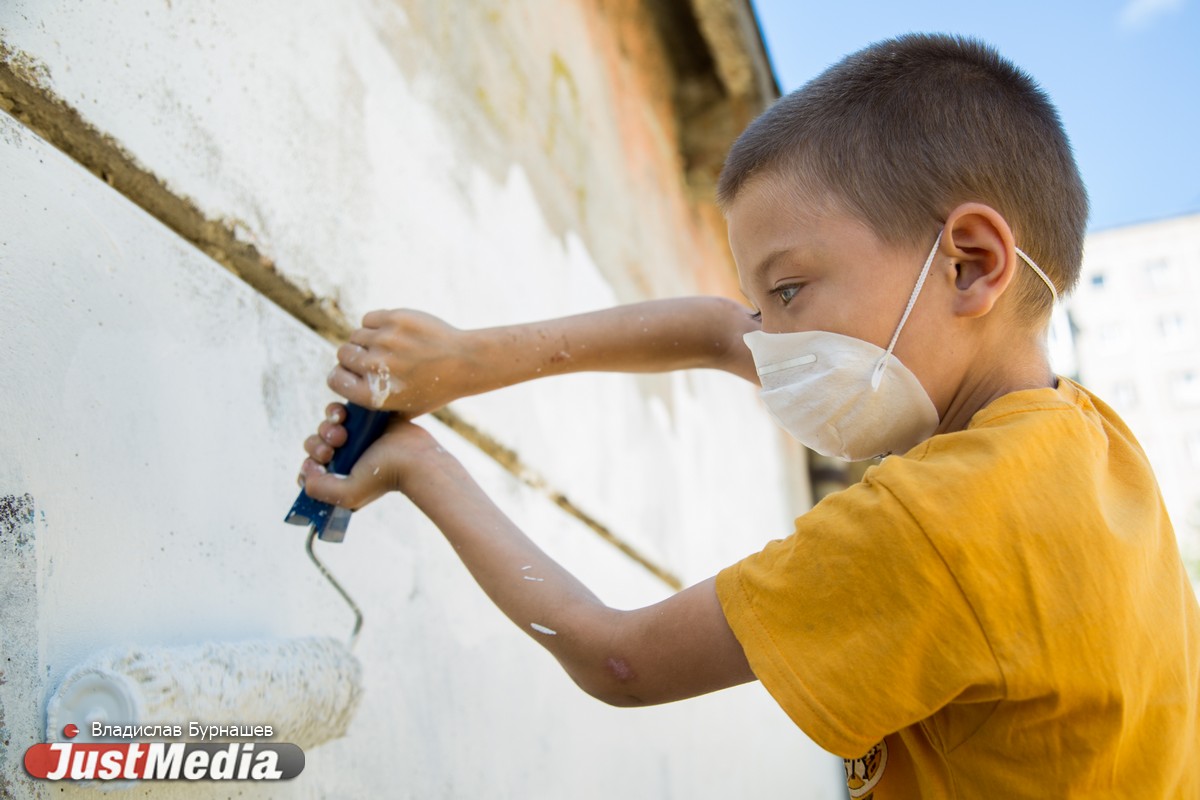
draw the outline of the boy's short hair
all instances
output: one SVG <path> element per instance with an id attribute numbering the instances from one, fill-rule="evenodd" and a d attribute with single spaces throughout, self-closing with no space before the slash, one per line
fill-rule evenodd
<path id="1" fill-rule="evenodd" d="M 866 222 L 886 243 L 925 246 L 950 209 L 963 202 L 978 201 L 997 209 L 1011 225 L 1017 243 L 1048 275 L 1062 294 L 1070 290 L 1078 279 L 1088 208 L 1087 195 L 1056 109 L 1034 81 L 991 47 L 973 39 L 944 35 L 911 34 L 872 45 L 843 59 L 803 87 L 780 99 L 745 130 L 729 153 L 718 184 L 718 203 L 727 210 L 747 183 L 760 176 L 779 178 L 783 188 L 831 194 L 841 208 Z M 1051 306 L 1051 295 L 1031 269 L 1020 269 L 1013 282 L 1018 302 L 1029 320 L 1044 320 Z"/>

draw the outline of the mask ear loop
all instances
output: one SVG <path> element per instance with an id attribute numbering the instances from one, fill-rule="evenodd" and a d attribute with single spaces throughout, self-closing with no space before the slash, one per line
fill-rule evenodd
<path id="1" fill-rule="evenodd" d="M 901 331 L 909 317 L 929 272 L 933 260 L 937 252 L 942 236 L 943 231 L 939 230 L 936 240 L 927 258 L 909 299 L 900 321 L 886 349 L 885 353 L 877 363 L 872 373 L 870 383 L 873 391 L 877 391 Z"/>
<path id="2" fill-rule="evenodd" d="M 1019 256 L 1037 275 L 1046 285 L 1052 295 L 1052 304 L 1056 305 L 1058 301 L 1058 295 L 1054 284 L 1044 271 L 1022 250 L 1014 245 L 1014 249 Z"/>

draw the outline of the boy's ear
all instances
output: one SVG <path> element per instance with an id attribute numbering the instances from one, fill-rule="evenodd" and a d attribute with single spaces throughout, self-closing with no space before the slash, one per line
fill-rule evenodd
<path id="1" fill-rule="evenodd" d="M 985 204 L 972 202 L 959 205 L 948 214 L 943 231 L 940 250 L 952 260 L 955 272 L 954 314 L 965 317 L 982 317 L 991 311 L 1014 277 L 1017 267 L 1013 235 L 1007 222 L 999 212 Z"/>

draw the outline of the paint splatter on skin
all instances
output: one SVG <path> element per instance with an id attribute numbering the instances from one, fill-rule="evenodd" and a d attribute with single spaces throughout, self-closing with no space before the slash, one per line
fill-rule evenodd
<path id="1" fill-rule="evenodd" d="M 557 635 L 556 631 L 545 626 L 535 623 L 531 623 L 531 628 L 537 632 L 550 636 Z"/>
<path id="2" fill-rule="evenodd" d="M 531 581 L 540 582 L 544 582 L 544 578 L 530 576 L 526 575 L 527 576 L 523 576 L 524 580 Z"/>
<path id="3" fill-rule="evenodd" d="M 392 392 L 392 382 L 389 368 L 385 365 L 381 365 L 376 369 L 368 371 L 366 378 L 371 395 L 372 405 L 376 408 L 382 408 L 384 404 Z"/>
<path id="4" fill-rule="evenodd" d="M 532 568 L 532 565 L 525 565 L 521 567 L 521 570 L 524 571 L 528 570 Z"/>

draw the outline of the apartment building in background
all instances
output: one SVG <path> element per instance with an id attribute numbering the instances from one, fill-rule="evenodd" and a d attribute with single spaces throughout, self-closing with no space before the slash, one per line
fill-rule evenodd
<path id="1" fill-rule="evenodd" d="M 1067 304 L 1074 330 L 1076 366 L 1081 380 L 1122 416 L 1144 447 L 1154 467 L 1181 547 L 1192 565 L 1194 579 L 1200 560 L 1200 397 L 1200 217 L 1200 213 L 1095 231 L 1087 237 L 1080 284 Z"/>

